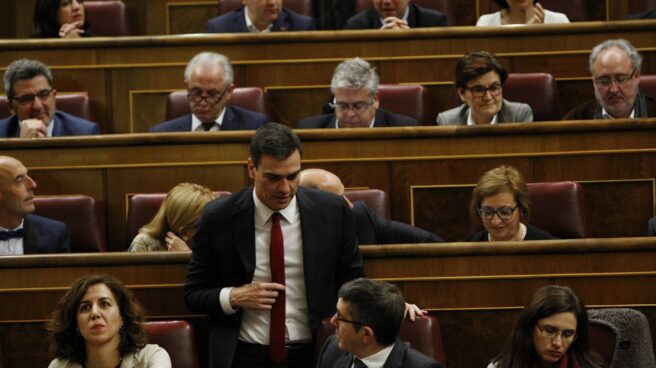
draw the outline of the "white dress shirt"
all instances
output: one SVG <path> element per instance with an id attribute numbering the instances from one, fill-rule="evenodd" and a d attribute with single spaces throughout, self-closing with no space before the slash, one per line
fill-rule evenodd
<path id="1" fill-rule="evenodd" d="M 383 368 L 395 344 L 392 344 L 378 352 L 365 358 L 358 358 L 369 368 Z M 353 368 L 353 362 L 350 367 Z"/>
<path id="2" fill-rule="evenodd" d="M 468 110 L 467 125 L 470 126 L 478 125 L 473 119 L 472 115 L 472 111 L 470 107 Z M 491 124 L 497 124 L 497 117 L 498 113 L 494 115 L 494 116 L 490 123 Z"/>
<path id="3" fill-rule="evenodd" d="M 202 125 L 202 121 L 194 114 L 192 114 L 192 125 L 191 130 L 192 132 L 201 131 L 199 132 L 205 131 L 204 127 Z M 220 114 L 215 121 L 217 123 L 213 125 L 209 131 L 220 131 L 220 130 L 223 120 L 225 112 L 225 106 L 223 110 Z"/>
<path id="4" fill-rule="evenodd" d="M 244 12 L 246 25 L 249 32 L 252 33 L 262 33 L 271 32 L 274 23 L 270 23 L 264 30 L 259 30 L 254 24 L 250 18 L 248 14 L 248 7 L 244 7 Z"/>
<path id="5" fill-rule="evenodd" d="M 24 238 L 11 238 L 13 239 L 0 240 L 0 256 L 19 255 L 24 255 Z M 12 229 L 7 229 L 0 226 L 0 231 L 15 231 L 23 228 L 24 220 L 22 220 L 20 224 L 16 228 Z"/>

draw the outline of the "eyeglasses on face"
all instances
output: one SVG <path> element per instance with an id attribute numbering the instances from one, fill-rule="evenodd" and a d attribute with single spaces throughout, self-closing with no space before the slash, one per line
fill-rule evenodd
<path id="1" fill-rule="evenodd" d="M 614 82 L 618 87 L 622 87 L 626 85 L 635 75 L 637 71 L 637 68 L 632 71 L 630 75 L 622 74 L 617 75 L 613 76 L 606 76 L 595 78 L 593 80 L 595 85 L 599 88 L 610 88 Z"/>
<path id="2" fill-rule="evenodd" d="M 496 210 L 490 207 L 483 207 L 478 209 L 479 214 L 483 219 L 487 221 L 491 221 L 496 214 L 502 221 L 508 220 L 513 216 L 513 212 L 520 206 L 516 205 L 513 207 L 509 207 L 505 206 L 497 209 Z"/>
<path id="3" fill-rule="evenodd" d="M 357 321 L 352 320 L 344 319 L 339 312 L 337 312 L 334 314 L 334 318 L 338 321 L 344 323 L 348 323 L 353 324 L 357 326 L 363 326 L 364 324 L 364 323 Z"/>
<path id="4" fill-rule="evenodd" d="M 11 97 L 21 105 L 26 105 L 34 103 L 36 97 L 42 102 L 46 102 L 54 90 L 52 89 L 45 89 L 40 91 L 35 94 L 29 94 L 18 96 Z"/>
<path id="5" fill-rule="evenodd" d="M 536 323 L 536 326 L 540 332 L 543 337 L 551 339 L 555 339 L 558 335 L 564 341 L 568 342 L 572 342 L 577 338 L 576 330 L 567 329 L 565 330 L 560 330 L 555 327 L 547 325 L 542 327 L 539 323 Z"/>
<path id="6" fill-rule="evenodd" d="M 363 111 L 374 103 L 374 99 L 370 99 L 369 101 L 361 101 L 350 104 L 343 102 L 336 102 L 335 105 L 336 110 L 343 112 L 347 112 L 348 110 L 352 110 L 355 114 L 359 114 L 363 112 Z"/>
<path id="7" fill-rule="evenodd" d="M 465 87 L 466 90 L 469 90 L 474 97 L 483 97 L 488 91 L 491 96 L 495 96 L 499 95 L 502 91 L 502 85 L 498 83 L 494 83 L 491 85 L 486 87 L 481 85 L 476 85 L 472 87 Z"/>
<path id="8" fill-rule="evenodd" d="M 188 90 L 187 98 L 192 102 L 199 103 L 204 100 L 209 104 L 214 104 L 220 101 L 229 89 L 228 85 L 221 93 L 217 90 L 204 91 L 196 88 Z M 204 97 L 203 94 L 205 92 L 207 93 Z"/>

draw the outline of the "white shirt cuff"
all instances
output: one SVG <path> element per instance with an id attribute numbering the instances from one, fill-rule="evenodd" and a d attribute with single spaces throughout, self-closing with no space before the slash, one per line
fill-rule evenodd
<path id="1" fill-rule="evenodd" d="M 231 287 L 226 287 L 221 289 L 220 294 L 220 301 L 221 307 L 223 311 L 226 315 L 230 315 L 236 313 L 237 309 L 233 309 L 231 305 L 230 304 L 230 293 L 233 288 Z"/>

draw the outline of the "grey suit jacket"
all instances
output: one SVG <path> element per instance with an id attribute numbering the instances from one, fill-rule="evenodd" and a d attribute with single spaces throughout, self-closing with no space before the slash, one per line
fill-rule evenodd
<path id="1" fill-rule="evenodd" d="M 533 122 L 533 115 L 532 110 L 529 105 L 522 103 L 508 101 L 503 99 L 502 107 L 497 116 L 497 123 L 520 122 Z M 466 103 L 461 106 L 439 113 L 437 117 L 437 125 L 466 125 L 469 107 Z"/>

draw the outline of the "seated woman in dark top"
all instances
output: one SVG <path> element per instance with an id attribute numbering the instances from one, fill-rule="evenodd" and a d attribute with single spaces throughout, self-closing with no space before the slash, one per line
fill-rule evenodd
<path id="1" fill-rule="evenodd" d="M 32 36 L 36 38 L 71 38 L 86 37 L 90 36 L 89 26 L 85 19 L 85 10 L 83 4 L 84 0 L 37 0 L 34 13 L 33 22 L 33 32 Z"/>
<path id="2" fill-rule="evenodd" d="M 473 191 L 470 206 L 470 213 L 474 216 L 480 216 L 485 229 L 469 235 L 462 241 L 513 241 L 532 240 L 555 239 L 551 234 L 527 223 L 531 214 L 531 201 L 527 186 L 521 174 L 514 168 L 510 166 L 500 166 L 485 173 L 479 180 L 476 187 Z"/>

